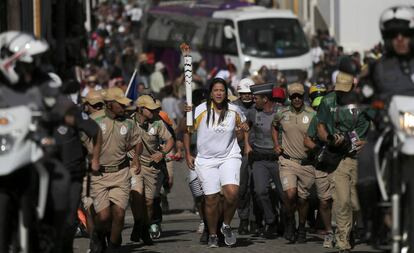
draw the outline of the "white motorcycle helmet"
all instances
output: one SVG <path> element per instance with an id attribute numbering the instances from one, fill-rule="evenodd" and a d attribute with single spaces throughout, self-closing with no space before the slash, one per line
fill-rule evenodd
<path id="1" fill-rule="evenodd" d="M 414 38 L 414 10 L 411 6 L 402 5 L 400 6 L 396 6 L 385 10 L 382 14 L 380 18 L 380 28 L 387 52 L 392 52 L 391 40 L 398 33 Z M 411 49 L 414 49 L 414 39 L 411 39 Z"/>
<path id="2" fill-rule="evenodd" d="M 414 30 L 414 9 L 409 6 L 404 5 L 400 6 L 396 6 L 385 10 L 382 14 L 380 18 L 380 28 L 382 33 L 387 32 L 387 30 L 400 28 L 401 29 Z M 399 23 L 398 25 L 394 24 L 392 23 Z"/>
<path id="3" fill-rule="evenodd" d="M 243 78 L 245 79 L 240 80 L 239 84 L 237 86 L 237 92 L 240 93 L 251 93 L 250 86 L 254 85 L 254 81 L 252 79 L 248 78 Z"/>
<path id="4" fill-rule="evenodd" d="M 17 62 L 32 63 L 34 62 L 33 56 L 43 53 L 47 51 L 49 47 L 48 43 L 46 41 L 37 39 L 32 35 L 23 32 L 17 31 L 7 31 L 0 34 L 0 70 L 7 80 L 12 84 L 16 84 L 20 79 L 19 75 L 16 71 L 15 67 Z"/>

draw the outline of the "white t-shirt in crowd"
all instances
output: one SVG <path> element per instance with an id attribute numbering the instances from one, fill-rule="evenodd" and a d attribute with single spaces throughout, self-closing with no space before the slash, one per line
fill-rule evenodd
<path id="1" fill-rule="evenodd" d="M 131 21 L 137 22 L 141 20 L 143 13 L 142 9 L 137 7 L 133 8 L 128 11 L 128 16 L 131 16 Z"/>
<path id="2" fill-rule="evenodd" d="M 168 114 L 171 119 L 176 120 L 182 117 L 182 115 L 181 111 L 179 107 L 179 101 L 177 98 L 170 96 L 171 97 L 166 97 L 162 99 L 162 109 Z"/>
<path id="3" fill-rule="evenodd" d="M 321 57 L 322 57 L 324 53 L 322 49 L 319 47 L 313 47 L 312 49 L 311 47 L 310 53 L 311 51 L 312 62 L 315 64 L 319 63 L 321 61 Z"/>
<path id="4" fill-rule="evenodd" d="M 195 112 L 195 122 L 194 127 L 197 132 L 197 158 L 209 159 L 213 158 L 223 159 L 221 158 L 241 157 L 240 150 L 237 140 L 235 130 L 236 126 L 241 122 L 245 122 L 246 120 L 245 116 L 238 106 L 229 103 L 229 109 L 223 121 L 219 124 L 217 124 L 220 115 L 211 110 L 209 127 L 207 127 L 207 103 L 205 102 L 196 107 Z M 214 126 L 212 123 L 213 114 L 214 114 L 215 120 Z"/>
<path id="5" fill-rule="evenodd" d="M 84 86 L 86 87 L 81 91 L 81 97 L 86 97 L 89 92 L 92 89 L 88 86 Z M 95 85 L 94 90 L 97 91 L 102 89 L 102 86 L 100 85 Z"/>

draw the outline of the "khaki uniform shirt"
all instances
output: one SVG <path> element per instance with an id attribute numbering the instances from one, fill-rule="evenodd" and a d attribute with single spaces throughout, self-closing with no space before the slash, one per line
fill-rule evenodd
<path id="1" fill-rule="evenodd" d="M 128 151 L 134 148 L 137 144 L 141 142 L 141 137 L 139 128 L 136 125 L 132 119 L 126 119 L 122 121 L 113 119 L 107 116 L 106 112 L 104 115 L 100 114 L 90 116 L 97 122 L 101 129 L 103 139 L 102 143 L 102 147 L 100 155 L 100 166 L 115 166 L 120 164 L 125 161 L 126 156 Z"/>
<path id="2" fill-rule="evenodd" d="M 277 128 L 279 132 L 282 131 L 282 142 L 281 147 L 283 148 L 283 152 L 288 155 L 292 158 L 300 160 L 307 158 L 306 150 L 308 149 L 304 145 L 304 137 L 307 132 L 310 123 L 315 115 L 315 111 L 310 107 L 304 106 L 300 112 L 296 112 L 293 107 L 289 106 L 280 110 L 275 116 L 272 125 Z"/>
<path id="3" fill-rule="evenodd" d="M 160 148 L 160 144 L 169 140 L 172 136 L 162 120 L 161 119 L 150 123 L 141 125 L 137 121 L 136 124 L 140 130 L 142 138 L 143 146 L 143 151 L 140 157 L 140 160 L 144 165 L 152 162 L 151 155 L 157 152 Z"/>

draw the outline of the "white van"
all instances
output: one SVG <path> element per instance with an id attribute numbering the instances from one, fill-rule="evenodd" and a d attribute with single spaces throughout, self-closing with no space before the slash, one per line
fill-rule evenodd
<path id="1" fill-rule="evenodd" d="M 202 57 L 212 66 L 223 68 L 229 61 L 236 66 L 240 75 L 245 61 L 250 59 L 252 72 L 257 71 L 264 65 L 271 69 L 276 68 L 284 72 L 289 81 L 294 81 L 306 71 L 309 77 L 312 73 L 312 63 L 309 45 L 298 19 L 290 10 L 283 10 L 269 9 L 258 6 L 254 6 L 244 2 L 233 1 L 227 2 L 214 1 L 210 4 L 204 0 L 202 4 L 192 3 L 194 4 L 185 3 L 157 7 L 150 9 L 148 19 L 148 27 L 144 37 L 146 50 L 155 52 L 156 60 L 162 60 L 166 66 L 173 64 L 170 58 L 177 58 L 173 53 L 164 51 L 174 50 L 179 54 L 179 44 L 183 42 L 189 43 L 193 50 L 195 59 Z"/>

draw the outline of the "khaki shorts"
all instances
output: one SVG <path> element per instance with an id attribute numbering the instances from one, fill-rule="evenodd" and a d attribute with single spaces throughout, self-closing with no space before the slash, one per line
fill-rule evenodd
<path id="1" fill-rule="evenodd" d="M 130 184 L 130 177 L 129 168 L 127 167 L 117 172 L 109 173 L 102 173 L 99 175 L 91 175 L 91 196 L 93 200 L 93 204 L 96 212 L 98 213 L 109 206 L 112 203 L 121 208 L 125 210 L 128 204 L 131 185 Z"/>
<path id="2" fill-rule="evenodd" d="M 309 195 L 309 191 L 315 181 L 315 171 L 314 167 L 309 165 L 303 166 L 296 162 L 285 158 L 279 155 L 279 164 L 280 178 L 282 185 L 283 191 L 294 188 L 298 188 L 298 196 L 303 199 L 307 199 Z"/>
<path id="3" fill-rule="evenodd" d="M 152 166 L 151 167 L 147 166 L 146 166 L 141 163 L 141 172 L 137 175 L 136 176 L 133 169 L 130 170 L 131 176 L 131 190 L 132 190 L 136 191 L 141 194 L 145 194 L 145 198 L 148 199 L 154 199 L 155 195 L 156 195 L 157 185 L 158 175 L 161 171 Z"/>
<path id="4" fill-rule="evenodd" d="M 87 194 L 87 177 L 86 175 L 83 179 L 83 185 L 81 195 L 81 199 L 84 210 L 85 210 L 89 211 L 93 204 L 93 198 L 92 200 L 91 196 L 86 196 Z"/>
<path id="5" fill-rule="evenodd" d="M 315 184 L 317 192 L 318 198 L 321 200 L 328 200 L 332 198 L 333 190 L 334 188 L 333 173 L 327 173 L 327 172 L 315 169 Z"/>

